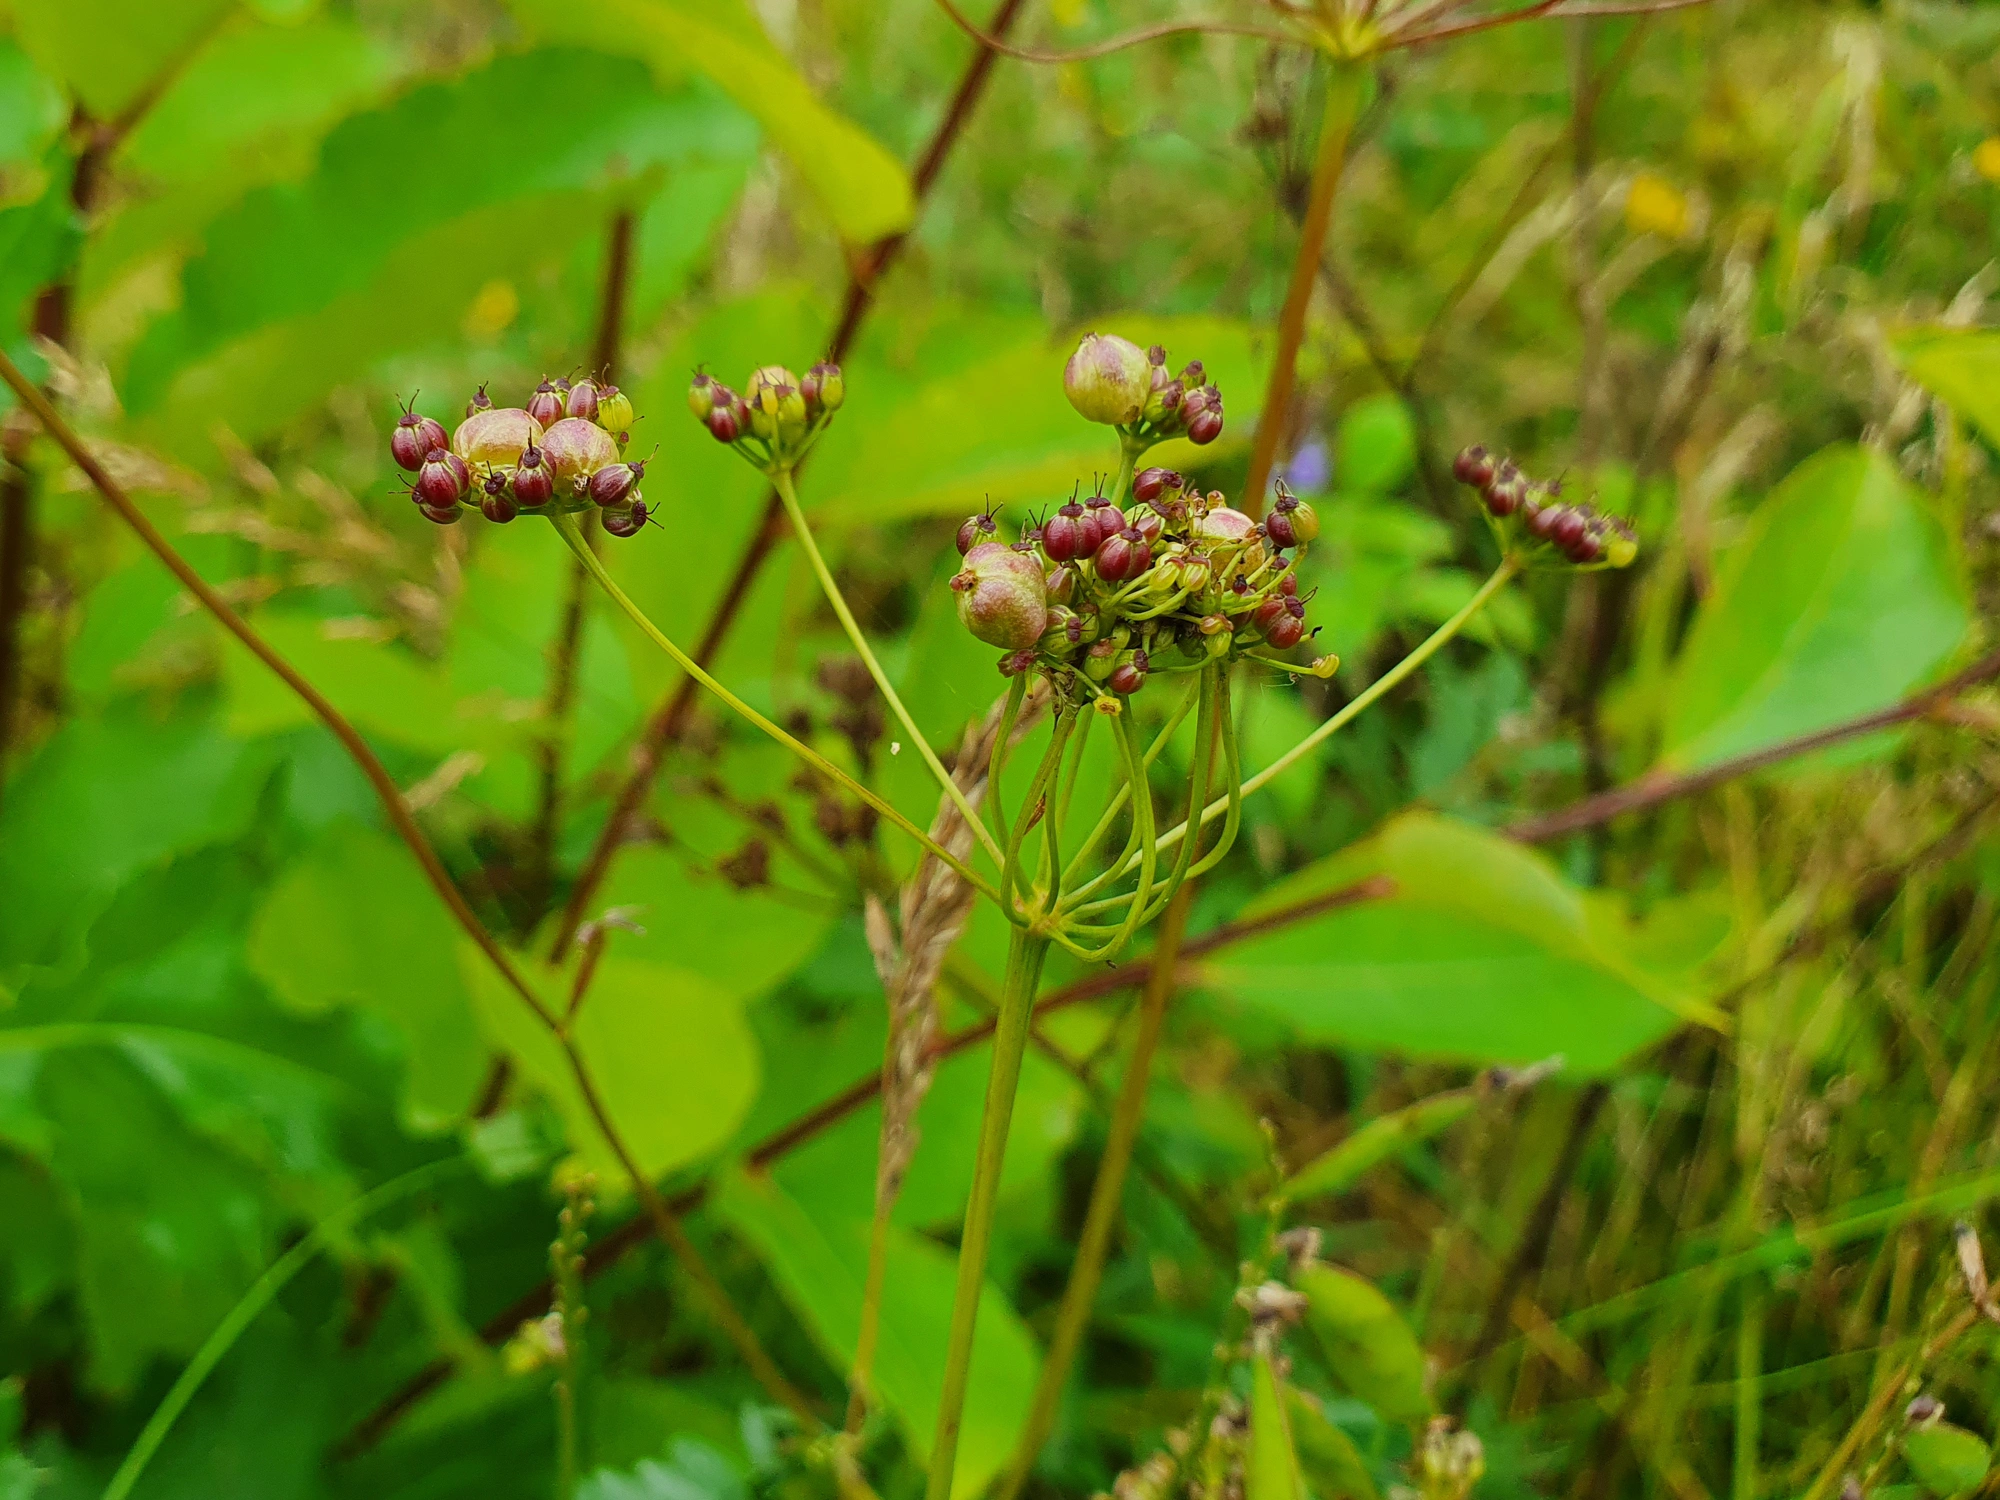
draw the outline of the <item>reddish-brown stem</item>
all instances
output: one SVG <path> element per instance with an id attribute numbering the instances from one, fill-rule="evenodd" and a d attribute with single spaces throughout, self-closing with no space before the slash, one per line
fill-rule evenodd
<path id="1" fill-rule="evenodd" d="M 1684 774 L 1655 774 L 1554 811 L 1519 821 L 1506 829 L 1507 836 L 1523 843 L 1536 843 L 1602 824 L 1620 816 L 1693 795 L 1755 771 L 1875 731 L 1922 718 L 1974 686 L 2000 678 L 2000 652 L 1992 653 L 1936 686 L 1891 707 L 1867 714 Z"/>
<path id="2" fill-rule="evenodd" d="M 559 957 L 578 928 L 658 774 L 668 749 L 678 740 L 697 695 L 697 683 L 684 677 L 654 710 L 635 745 L 627 772 L 615 793 L 608 816 L 571 889 L 552 939 L 551 953 Z M 715 660 L 768 557 L 786 532 L 783 503 L 775 491 L 768 492 L 762 514 L 694 649 L 694 660 L 706 668 Z M 983 46 L 970 60 L 939 125 L 913 173 L 913 188 L 920 205 L 931 190 L 952 147 L 960 138 L 992 71 L 994 53 Z M 836 362 L 846 356 L 872 303 L 875 283 L 904 246 L 905 234 L 885 238 L 856 257 L 827 355 Z M 1015 22 L 1025 0 L 1001 0 L 988 27 L 994 37 L 1003 37 Z"/>
<path id="3" fill-rule="evenodd" d="M 936 0 L 957 27 L 989 52 L 1034 64 L 1064 64 L 1095 59 L 1151 41 L 1175 35 L 1198 34 L 1245 36 L 1280 43 L 1296 43 L 1301 39 L 1292 34 L 1267 28 L 1217 21 L 1168 22 L 1137 29 L 1082 48 L 1059 51 L 1045 51 L 1012 46 L 1001 40 L 997 25 L 983 32 L 950 0 Z"/>

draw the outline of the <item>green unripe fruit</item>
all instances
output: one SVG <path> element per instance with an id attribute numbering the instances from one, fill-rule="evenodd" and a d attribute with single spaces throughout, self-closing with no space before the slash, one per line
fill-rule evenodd
<path id="1" fill-rule="evenodd" d="M 1011 651 L 1035 647 L 1047 628 L 1048 614 L 1045 580 L 1041 563 L 1031 554 L 1018 552 L 1001 543 L 982 543 L 966 553 L 962 570 L 952 578 L 950 586 L 957 596 L 957 610 L 962 623 L 979 640 Z"/>
<path id="2" fill-rule="evenodd" d="M 452 438 L 452 450 L 469 468 L 481 470 L 513 466 L 523 450 L 536 445 L 543 437 L 543 428 L 522 408 L 493 408 L 477 412 L 461 423 Z"/>
<path id="3" fill-rule="evenodd" d="M 1140 420 L 1151 393 L 1152 370 L 1145 351 L 1122 337 L 1086 333 L 1064 368 L 1064 389 L 1073 407 L 1089 421 L 1122 426 Z"/>
<path id="4" fill-rule="evenodd" d="M 615 433 L 627 431 L 631 427 L 635 414 L 631 399 L 614 386 L 607 385 L 600 388 L 598 394 L 597 421 L 603 428 Z"/>

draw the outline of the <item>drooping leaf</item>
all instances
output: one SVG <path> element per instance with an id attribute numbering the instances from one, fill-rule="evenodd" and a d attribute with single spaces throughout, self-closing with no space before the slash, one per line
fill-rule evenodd
<path id="1" fill-rule="evenodd" d="M 1315 1500 L 1377 1500 L 1378 1489 L 1351 1437 L 1330 1419 L 1318 1398 L 1294 1388 L 1285 1391 L 1293 1441 L 1307 1493 Z"/>
<path id="2" fill-rule="evenodd" d="M 1698 1001 L 1629 962 L 1622 952 L 1623 927 L 1558 876 L 1542 856 L 1473 825 L 1418 811 L 1400 816 L 1367 841 L 1281 881 L 1246 910 L 1257 916 L 1384 876 L 1392 891 L 1274 929 L 1223 951 L 1205 967 L 1216 987 L 1295 1026 L 1301 1036 L 1434 1058 L 1520 1064 L 1559 1054 L 1577 1071 L 1599 1072 L 1705 1010 Z"/>
<path id="3" fill-rule="evenodd" d="M 1963 639 L 1968 623 L 1966 606 L 1939 528 L 1885 457 L 1870 449 L 1842 446 L 1824 450 L 1799 466 L 1758 508 L 1696 618 L 1676 668 L 1665 721 L 1665 762 L 1672 767 L 1699 766 L 1798 736 L 1889 705 L 1926 679 Z"/>
<path id="4" fill-rule="evenodd" d="M 689 68 L 700 69 L 756 119 L 790 160 L 844 239 L 863 245 L 907 227 L 916 210 L 913 189 L 904 167 L 860 128 L 823 104 L 737 0 L 700 4 L 684 0 L 607 0 L 583 9 L 554 0 L 510 0 L 513 10 L 539 34 L 647 60 L 666 81 L 683 77 Z"/>
<path id="5" fill-rule="evenodd" d="M 1980 429 L 1989 441 L 2000 444 L 2000 332 L 1920 327 L 1903 330 L 1890 336 L 1890 347 L 1909 375 Z"/>
<path id="6" fill-rule="evenodd" d="M 434 1129 L 458 1118 L 471 1106 L 487 1061 L 487 1049 L 456 963 L 459 930 L 403 846 L 370 829 L 342 824 L 331 830 L 273 885 L 254 919 L 248 942 L 249 963 L 286 1003 L 310 1015 L 338 1005 L 356 1005 L 376 1013 L 402 1036 L 408 1052 L 403 1107 L 413 1126 Z"/>
<path id="7" fill-rule="evenodd" d="M 770 1181 L 738 1175 L 725 1179 L 720 1204 L 734 1226 L 753 1244 L 828 1356 L 847 1369 L 858 1338 L 869 1232 L 866 1219 L 832 1219 L 808 1212 Z M 919 1455 L 927 1454 L 936 1424 L 955 1279 L 955 1257 L 926 1239 L 891 1229 L 874 1384 L 903 1426 L 906 1438 Z M 1040 1361 L 1031 1334 L 999 1291 L 989 1284 L 982 1292 L 971 1366 L 972 1399 L 965 1409 L 952 1494 L 960 1500 L 979 1494 L 1006 1462 L 1027 1412 Z"/>
<path id="8" fill-rule="evenodd" d="M 1306 1500 L 1298 1458 L 1294 1448 L 1287 1402 L 1269 1349 L 1260 1347 L 1254 1357 L 1250 1406 L 1250 1445 L 1246 1478 L 1247 1500 Z"/>
<path id="9" fill-rule="evenodd" d="M 618 957 L 615 951 L 600 962 L 573 1033 L 596 1092 L 639 1169 L 651 1178 L 701 1157 L 728 1139 L 755 1097 L 760 1066 L 756 1045 L 737 1000 L 690 970 Z M 608 1181 L 622 1181 L 623 1169 L 593 1115 L 557 1042 L 483 956 L 466 943 L 458 954 L 488 1036 L 507 1050 L 525 1075 L 562 1109 L 572 1143 Z M 516 966 L 536 984 L 551 1015 L 568 1007 L 567 976 L 552 976 L 521 958 Z"/>
<path id="10" fill-rule="evenodd" d="M 1433 1096 L 1378 1117 L 1355 1129 L 1347 1138 L 1292 1173 L 1280 1187 L 1280 1195 L 1289 1203 L 1344 1192 L 1374 1166 L 1441 1133 L 1470 1112 L 1479 1100 L 1475 1089 L 1458 1089 Z"/>
<path id="11" fill-rule="evenodd" d="M 1387 1298 L 1368 1281 L 1342 1268 L 1321 1263 L 1308 1266 L 1296 1275 L 1295 1284 L 1308 1300 L 1306 1326 L 1318 1342 L 1334 1376 L 1353 1394 L 1396 1422 L 1420 1423 L 1432 1413 L 1424 1354 L 1413 1333 Z"/>

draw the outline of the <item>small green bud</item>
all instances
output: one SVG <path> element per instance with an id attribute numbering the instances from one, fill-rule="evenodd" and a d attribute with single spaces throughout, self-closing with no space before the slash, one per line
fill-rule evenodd
<path id="1" fill-rule="evenodd" d="M 1140 420 L 1151 392 L 1152 369 L 1144 349 L 1116 335 L 1085 334 L 1064 368 L 1064 388 L 1071 405 L 1089 421 L 1122 426 Z"/>
<path id="2" fill-rule="evenodd" d="M 597 417 L 598 424 L 614 433 L 626 432 L 631 426 L 635 416 L 633 405 L 629 397 L 612 384 L 599 387 Z"/>
<path id="3" fill-rule="evenodd" d="M 691 413 L 697 420 L 705 422 L 716 405 L 717 382 L 704 371 L 698 369 L 692 380 L 687 397 L 688 406 Z M 610 427 L 615 429 L 626 424 L 606 423 Z M 601 396 L 598 411 L 602 415 L 604 404 Z"/>

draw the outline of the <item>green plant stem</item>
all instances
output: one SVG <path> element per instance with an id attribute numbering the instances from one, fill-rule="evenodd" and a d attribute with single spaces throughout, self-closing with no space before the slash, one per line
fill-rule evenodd
<path id="1" fill-rule="evenodd" d="M 771 479 L 825 596 L 875 684 L 945 794 L 958 809 L 997 865 L 1003 857 L 999 846 L 951 774 L 946 770 L 892 685 L 848 605 L 821 552 L 799 502 L 791 469 L 775 469 Z"/>
<path id="2" fill-rule="evenodd" d="M 713 693 L 738 715 L 853 794 L 906 833 L 985 896 L 998 902 L 995 888 L 931 838 L 890 803 L 735 695 L 665 635 L 623 591 L 584 540 L 573 518 L 557 511 L 549 517 L 557 532 L 602 589 L 652 641 L 668 654 L 689 676 Z"/>
<path id="3" fill-rule="evenodd" d="M 1367 74 L 1365 64 L 1332 57 L 1326 79 L 1326 99 L 1309 197 L 1285 300 L 1279 318 L 1274 360 L 1260 411 L 1242 506 L 1252 516 L 1261 514 L 1265 495 L 1285 429 L 1296 378 L 1297 358 L 1329 228 L 1338 183 L 1344 169 L 1348 140 L 1362 101 Z"/>
<path id="4" fill-rule="evenodd" d="M 1011 934 L 970 1199 L 962 1232 L 944 1379 L 926 1489 L 926 1500 L 950 1500 L 958 1442 L 968 1387 L 974 1336 L 1000 1178 L 1023 1059 L 1032 1020 L 1035 992 L 1050 943 L 1047 937 L 1018 926 Z"/>
<path id="5" fill-rule="evenodd" d="M 1401 683 L 1462 630 L 1519 571 L 1520 563 L 1512 556 L 1506 557 L 1469 601 L 1412 652 L 1273 763 L 1241 784 L 1241 795 L 1247 797 L 1269 784 Z M 1207 804 L 1198 820 L 1204 825 L 1227 811 L 1231 802 L 1226 797 Z M 1158 845 L 1163 849 L 1185 836 L 1190 824 L 1186 821 L 1159 836 Z M 1132 868 L 1136 856 L 1130 856 L 1118 870 L 1121 875 Z"/>
<path id="6" fill-rule="evenodd" d="M 385 1207 L 465 1165 L 464 1158 L 449 1158 L 424 1165 L 388 1181 L 321 1220 L 308 1234 L 265 1270 L 211 1332 L 155 1409 L 103 1492 L 102 1500 L 125 1500 L 183 1411 L 233 1345 L 285 1286 L 335 1237 Z"/>
<path id="7" fill-rule="evenodd" d="M 1184 881 L 1173 894 L 1158 939 L 1141 1005 L 1139 1029 L 1116 1102 L 1072 1267 L 1026 1421 L 1011 1464 L 1000 1485 L 997 1500 L 1014 1500 L 1055 1424 L 1058 1403 L 1095 1301 L 1141 1123 L 1152 1063 L 1173 989 L 1180 943 L 1194 887 Z"/>

